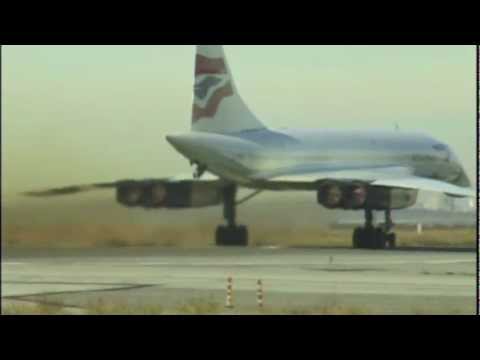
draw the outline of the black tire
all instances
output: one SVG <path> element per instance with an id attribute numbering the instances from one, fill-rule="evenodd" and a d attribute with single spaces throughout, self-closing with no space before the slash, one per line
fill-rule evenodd
<path id="1" fill-rule="evenodd" d="M 385 249 L 386 247 L 387 239 L 387 235 L 382 228 L 377 228 L 374 233 L 373 242 L 373 249 L 378 249 L 376 250 Z"/>
<path id="2" fill-rule="evenodd" d="M 363 228 L 355 228 L 353 235 L 353 248 L 356 249 L 361 249 L 363 244 L 363 235 L 364 233 Z"/>
<path id="3" fill-rule="evenodd" d="M 377 229 L 373 228 L 366 228 L 364 231 L 363 235 L 363 239 L 364 249 L 376 249 L 377 245 Z"/>
<path id="4" fill-rule="evenodd" d="M 244 247 L 248 246 L 248 229 L 244 226 L 234 227 L 218 226 L 216 233 L 216 246 L 235 246 Z"/>
<path id="5" fill-rule="evenodd" d="M 357 241 L 357 248 L 360 249 L 371 249 L 374 247 L 374 243 L 375 229 L 371 228 L 358 228 L 356 229 Z M 355 232 L 354 235 L 355 237 Z"/>
<path id="6" fill-rule="evenodd" d="M 247 247 L 248 245 L 249 236 L 247 227 L 245 226 L 239 226 L 236 230 L 236 235 L 237 233 L 236 240 L 237 240 L 235 246 Z"/>
<path id="7" fill-rule="evenodd" d="M 382 228 L 356 228 L 353 235 L 353 248 L 358 249 L 385 249 L 388 240 L 392 244 L 390 240 L 390 235 L 385 234 Z M 392 243 L 395 244 L 395 238 Z"/>

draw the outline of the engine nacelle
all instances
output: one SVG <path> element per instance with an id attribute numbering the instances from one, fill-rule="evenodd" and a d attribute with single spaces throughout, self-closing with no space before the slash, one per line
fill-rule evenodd
<path id="1" fill-rule="evenodd" d="M 117 185 L 116 194 L 116 199 L 118 203 L 127 207 L 134 207 L 138 206 L 142 201 L 144 195 L 144 191 L 143 184 L 139 182 L 133 181 L 125 181 Z"/>
<path id="2" fill-rule="evenodd" d="M 345 196 L 345 192 L 343 188 L 340 184 L 332 183 L 322 185 L 318 191 L 317 195 L 317 199 L 320 204 L 329 209 L 333 209 L 342 208 Z"/>
<path id="3" fill-rule="evenodd" d="M 319 187 L 317 199 L 320 204 L 329 209 L 360 209 L 364 207 L 367 200 L 367 189 L 365 185 L 359 184 L 345 184 L 333 182 L 325 183 Z"/>
<path id="4" fill-rule="evenodd" d="M 369 188 L 367 203 L 369 207 L 373 210 L 398 209 L 403 209 L 408 208 L 415 205 L 418 197 L 418 190 L 404 189 L 398 188 L 376 187 Z"/>
<path id="5" fill-rule="evenodd" d="M 189 208 L 204 207 L 218 205 L 223 201 L 223 191 L 216 186 L 209 184 L 186 181 L 174 183 L 154 181 L 147 181 L 143 182 L 139 181 L 127 181 L 120 184 L 117 188 L 117 202 L 127 207 L 141 207 L 146 209 L 167 208 Z"/>
<path id="6" fill-rule="evenodd" d="M 318 190 L 317 197 L 318 203 L 329 209 L 333 209 L 356 210 L 368 208 L 375 210 L 398 209 L 402 209 L 410 207 L 416 203 L 418 191 L 414 190 L 382 187 L 371 187 L 366 184 L 353 183 L 329 182 L 321 185 Z"/>

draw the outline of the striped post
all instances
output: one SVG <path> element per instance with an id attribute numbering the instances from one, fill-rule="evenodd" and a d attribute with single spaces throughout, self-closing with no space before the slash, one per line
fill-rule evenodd
<path id="1" fill-rule="evenodd" d="M 228 277 L 227 282 L 227 289 L 226 304 L 226 308 L 230 308 L 230 309 L 234 307 L 233 304 L 233 281 L 232 277 Z"/>
<path id="2" fill-rule="evenodd" d="M 263 286 L 262 280 L 258 280 L 257 283 L 257 304 L 259 308 L 263 308 L 264 303 L 264 299 Z"/>

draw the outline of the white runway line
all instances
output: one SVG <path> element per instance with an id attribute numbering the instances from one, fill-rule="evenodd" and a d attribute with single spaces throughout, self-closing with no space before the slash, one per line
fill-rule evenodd
<path id="1" fill-rule="evenodd" d="M 209 267 L 234 266 L 247 267 L 268 267 L 291 266 L 295 266 L 322 265 L 323 263 L 317 261 L 301 263 L 269 262 L 228 262 L 203 262 L 190 262 L 186 263 L 178 262 L 113 262 L 108 264 L 111 266 L 160 266 L 183 267 L 200 267 L 204 266 Z M 460 259 L 436 260 L 422 260 L 381 260 L 349 261 L 337 261 L 335 265 L 397 265 L 420 264 L 445 264 L 468 263 L 474 263 L 476 260 Z"/>
<path id="2" fill-rule="evenodd" d="M 453 260 L 432 260 L 426 261 L 423 263 L 430 264 L 447 264 L 464 263 L 474 263 L 477 261 L 473 260 L 455 260 L 451 259 Z"/>
<path id="3" fill-rule="evenodd" d="M 11 266 L 15 266 L 24 265 L 27 263 L 19 262 L 2 262 L 2 265 Z"/>

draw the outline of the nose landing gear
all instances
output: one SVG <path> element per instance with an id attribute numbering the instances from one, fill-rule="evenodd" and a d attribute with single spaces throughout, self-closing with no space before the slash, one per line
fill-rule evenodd
<path id="1" fill-rule="evenodd" d="M 391 216 L 391 211 L 389 208 L 385 213 L 385 224 L 376 228 L 374 224 L 373 210 L 369 209 L 365 209 L 365 226 L 363 227 L 356 228 L 353 235 L 353 247 L 359 249 L 383 249 L 388 248 L 392 249 L 396 247 L 396 234 L 392 230 L 394 226 Z"/>
<path id="2" fill-rule="evenodd" d="M 224 217 L 228 225 L 218 227 L 216 233 L 216 246 L 239 246 L 244 247 L 248 246 L 248 230 L 246 226 L 238 226 L 236 223 L 236 202 L 235 202 L 237 190 L 235 186 L 225 188 L 224 193 Z"/>

